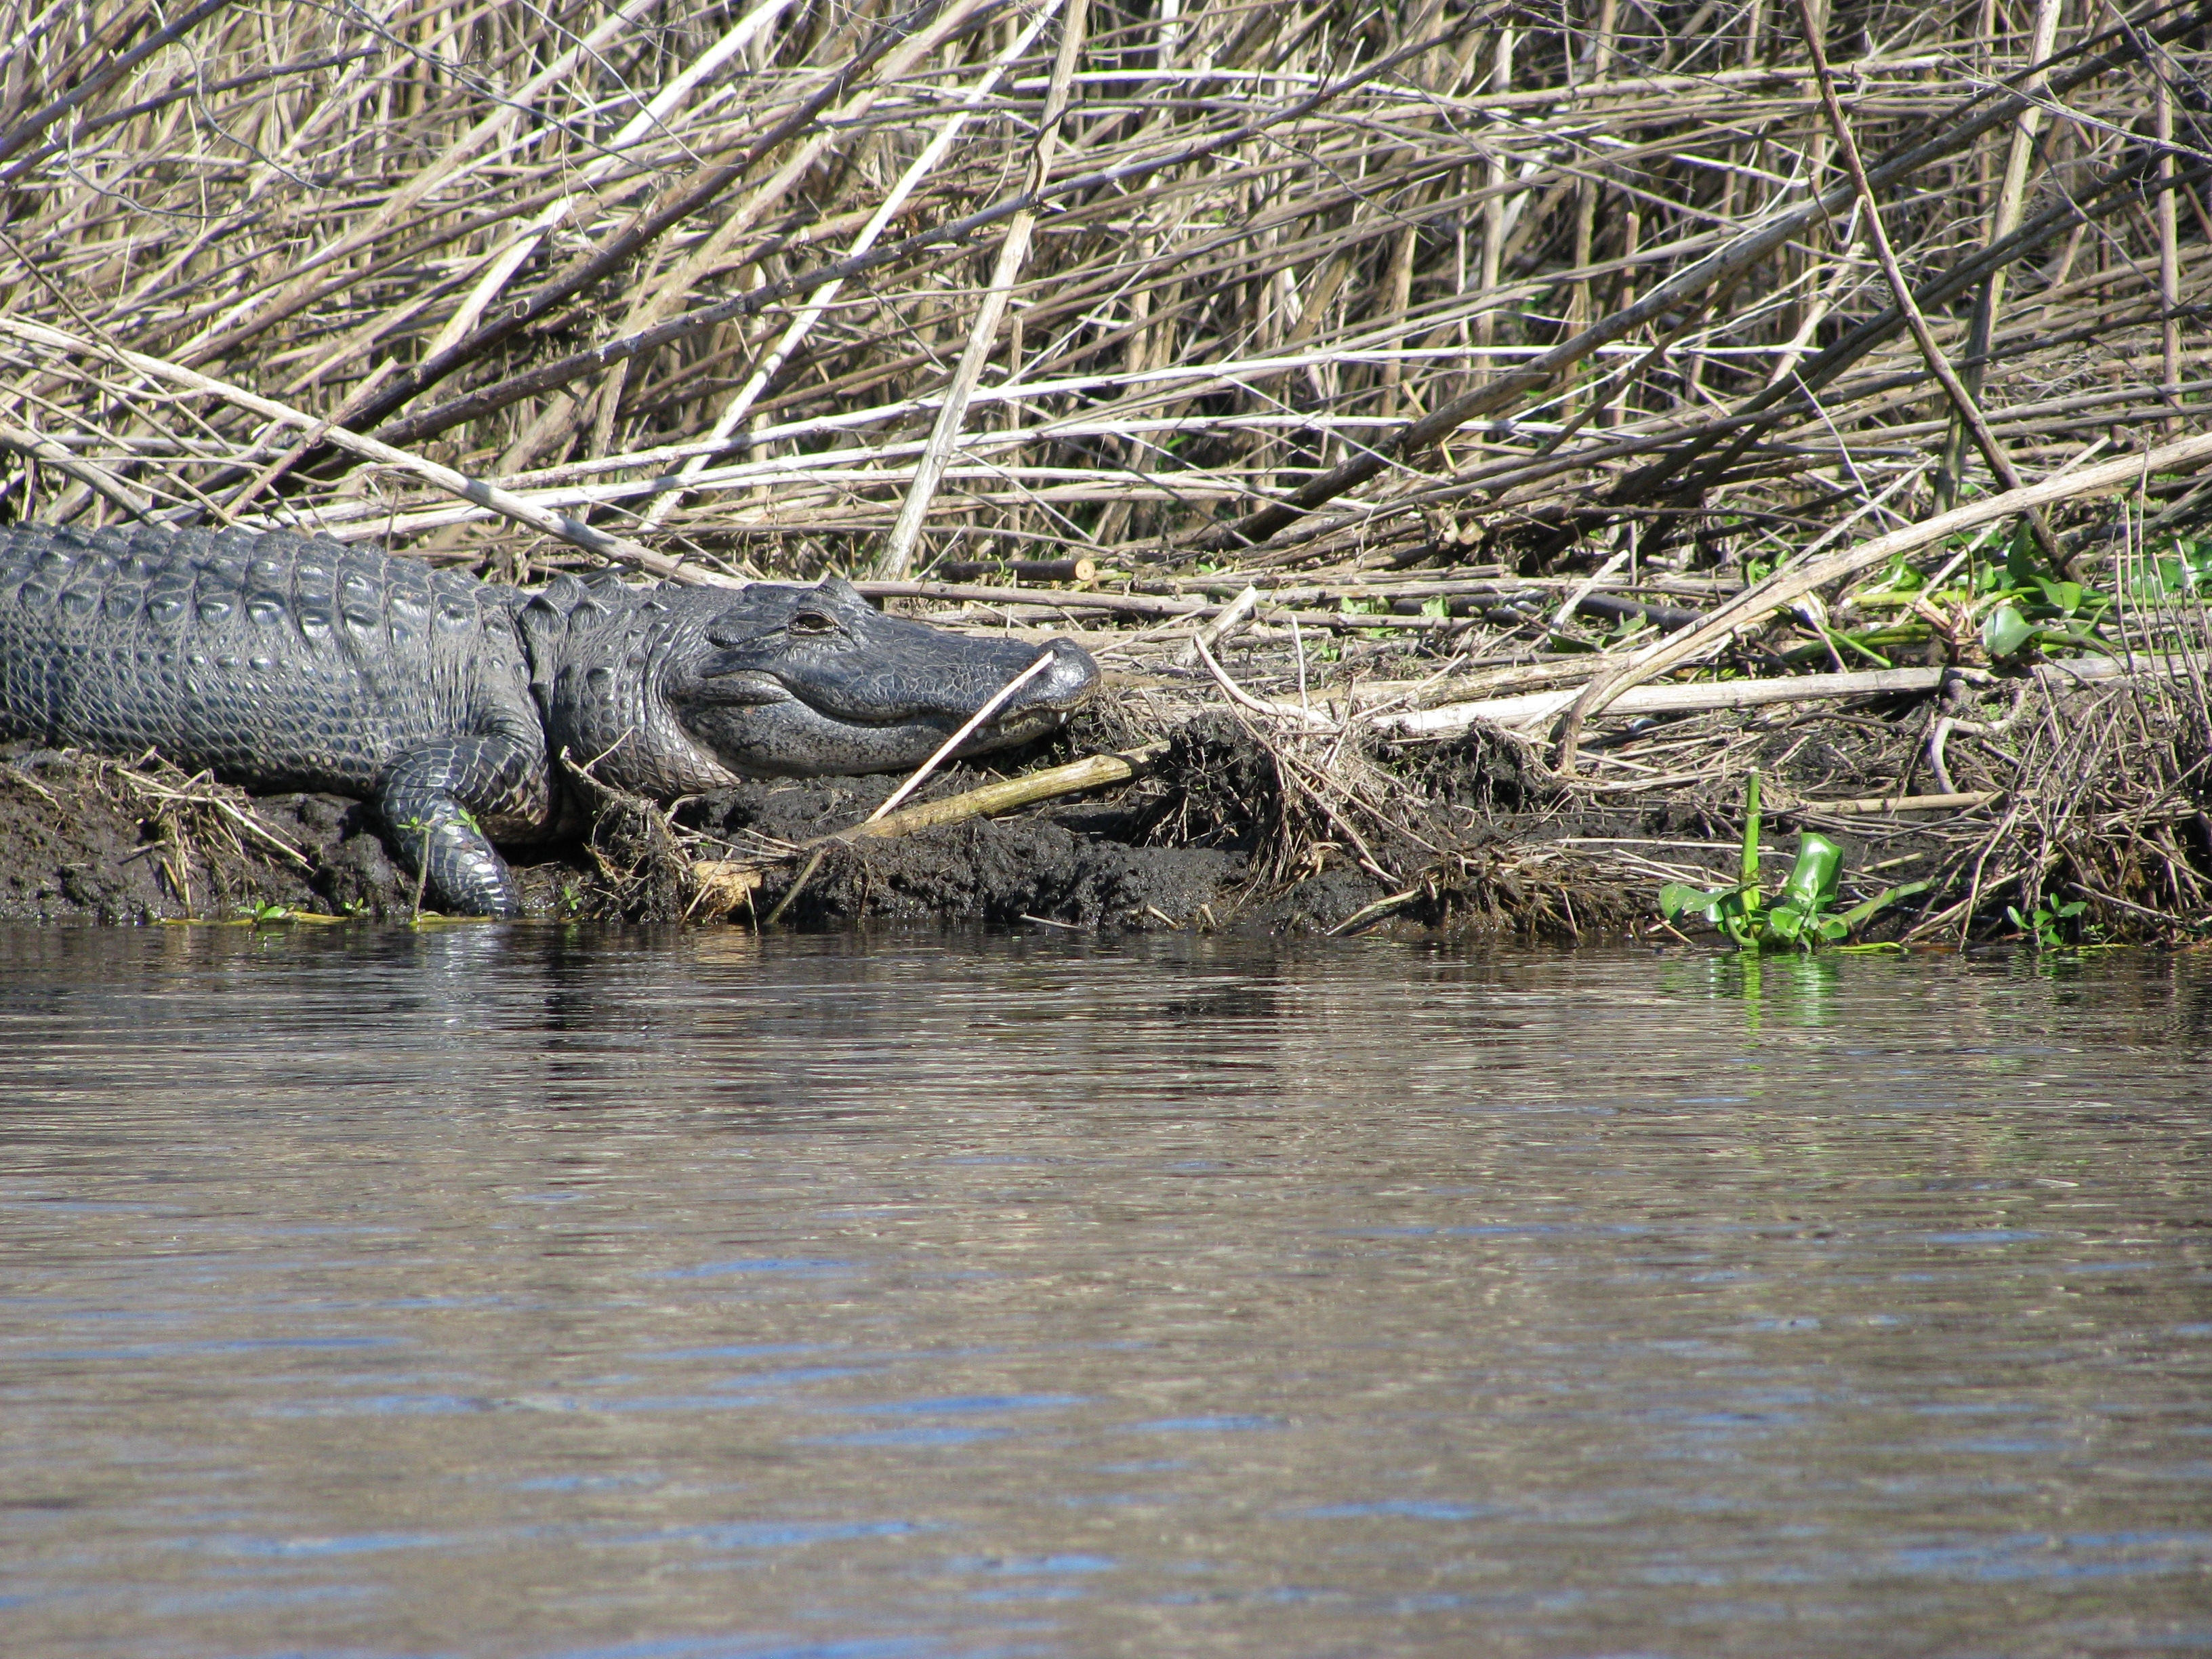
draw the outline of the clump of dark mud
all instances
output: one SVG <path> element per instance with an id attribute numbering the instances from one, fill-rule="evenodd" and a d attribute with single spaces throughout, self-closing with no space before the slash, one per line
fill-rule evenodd
<path id="1" fill-rule="evenodd" d="M 404 921 L 422 904 L 416 878 L 396 860 L 369 807 L 325 794 L 253 795 L 149 761 L 141 766 L 21 744 L 0 750 L 0 920 L 141 924 L 161 921 L 230 921 L 278 913 Z M 790 923 L 817 926 L 866 917 L 1008 921 L 1037 918 L 1082 927 L 1156 927 L 1206 923 L 1244 868 L 1239 850 L 1146 844 L 1152 810 L 1063 800 L 1006 821 L 981 819 L 829 852 L 786 909 Z M 895 777 L 755 783 L 682 803 L 672 814 L 649 802 L 580 784 L 591 800 L 588 827 L 578 842 L 555 848 L 508 848 L 527 915 L 550 919 L 673 921 L 700 917 L 699 861 L 774 854 L 859 823 L 898 785 Z M 805 860 L 770 864 L 736 921 L 760 920 L 791 891 Z M 962 768 L 934 781 L 917 799 L 940 799 L 984 781 L 988 775 Z"/>
<path id="2" fill-rule="evenodd" d="M 88 756 L 21 744 L 0 749 L 0 920 L 138 923 L 166 919 L 225 919 L 275 908 L 321 914 L 406 915 L 411 907 L 414 883 L 392 864 L 362 805 L 333 796 L 300 794 L 255 798 L 153 763 L 133 766 Z"/>
<path id="3" fill-rule="evenodd" d="M 394 859 L 372 810 L 358 800 L 323 793 L 253 794 L 179 770 L 153 757 L 131 764 L 76 751 L 0 744 L 0 921 L 134 924 L 179 921 L 225 921 L 288 915 L 381 921 L 408 920 L 422 908 L 417 878 Z M 580 913 L 610 896 L 580 848 L 509 848 L 528 913 L 547 916 Z"/>
<path id="4" fill-rule="evenodd" d="M 824 847 L 817 864 L 808 854 L 770 864 L 750 902 L 750 914 L 817 925 L 872 917 L 891 919 L 945 918 L 1005 923 L 1029 918 L 1090 928 L 1182 927 L 1208 922 L 1245 869 L 1246 857 L 1239 847 L 1158 843 L 1152 838 L 1157 785 L 1139 782 L 1110 802 L 1050 802 L 1011 818 L 971 819 L 889 839 Z M 874 777 L 748 784 L 684 804 L 677 821 L 700 838 L 700 851 L 721 859 L 781 853 L 860 823 L 898 786 L 896 778 Z M 943 800 L 988 781 L 987 773 L 957 768 L 919 792 L 919 801 Z"/>

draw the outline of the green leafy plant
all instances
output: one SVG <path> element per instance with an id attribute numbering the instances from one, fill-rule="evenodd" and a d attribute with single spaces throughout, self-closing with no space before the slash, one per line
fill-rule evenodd
<path id="1" fill-rule="evenodd" d="M 1838 647 L 1868 660 L 1879 668 L 1886 670 L 1894 667 L 1894 663 L 1875 648 L 1869 635 L 1822 627 L 1820 631 L 1826 641 Z"/>
<path id="2" fill-rule="evenodd" d="M 1899 608 L 1912 613 L 1876 628 L 1831 635 L 1828 643 L 1875 659 L 1883 650 L 1929 638 L 1930 612 L 1949 614 L 1978 626 L 1979 643 L 1995 662 L 2013 660 L 2033 648 L 2065 651 L 2102 643 L 2101 628 L 2115 605 L 2113 596 L 2068 577 L 2047 565 L 2032 529 L 2023 523 L 1999 550 L 1983 547 L 1987 533 L 1949 538 L 1939 550 L 1945 567 L 1936 579 L 1924 574 L 1906 557 L 1894 558 L 1878 579 L 1850 597 L 1853 606 Z M 2172 568 L 2137 574 L 2138 582 L 2165 591 L 2162 583 L 2186 580 L 2181 562 L 2172 559 Z M 1787 653 L 1792 660 L 1807 660 L 1826 647 L 1817 647 Z"/>
<path id="3" fill-rule="evenodd" d="M 2082 646 L 2091 641 L 2113 604 L 2112 597 L 2045 568 L 2031 529 L 2024 522 L 2009 541 L 2002 565 L 1986 563 L 1976 573 L 1975 584 L 1988 608 L 1981 628 L 1981 641 L 1994 660 L 2015 657 L 2030 647 Z"/>
<path id="4" fill-rule="evenodd" d="M 1850 925 L 1832 911 L 1838 888 L 1843 854 L 1841 848 L 1824 836 L 1808 831 L 1800 835 L 1798 853 L 1778 896 L 1765 911 L 1768 936 L 1782 942 L 1809 948 L 1815 943 L 1839 941 L 1849 935 Z"/>
<path id="5" fill-rule="evenodd" d="M 2177 538 L 2164 551 L 2132 565 L 2129 572 L 2130 581 L 2137 591 L 2154 598 L 2182 598 L 2212 592 L 2212 538 Z"/>
<path id="6" fill-rule="evenodd" d="M 2014 906 L 2007 906 L 2007 916 L 2026 935 L 2038 952 L 2068 950 L 2067 927 L 2087 910 L 2087 901 L 2079 899 L 2061 903 L 2054 897 L 2039 899 L 2026 916 Z"/>
<path id="7" fill-rule="evenodd" d="M 325 915 L 312 911 L 296 909 L 278 902 L 265 902 L 236 906 L 236 920 L 229 925 L 258 929 L 301 925 L 325 926 L 338 925 L 355 918 L 356 907 L 349 903 L 338 915 Z"/>
<path id="8" fill-rule="evenodd" d="M 1881 590 L 1907 596 L 1918 592 L 1928 586 L 1928 578 L 1913 562 L 1909 555 L 1900 553 L 1892 556 L 1877 586 Z"/>
<path id="9" fill-rule="evenodd" d="M 410 926 L 419 925 L 424 915 L 422 903 L 427 886 L 430 843 L 435 825 L 418 817 L 411 816 L 398 823 L 397 830 L 404 834 L 419 835 L 416 878 L 410 919 Z"/>
<path id="10" fill-rule="evenodd" d="M 1982 642 L 1993 659 L 2005 659 L 2015 655 L 2036 638 L 2036 630 L 2008 599 L 1996 605 L 1985 617 L 1981 632 Z"/>
<path id="11" fill-rule="evenodd" d="M 1835 911 L 1843 859 L 1843 849 L 1827 837 L 1808 831 L 1800 834 L 1797 854 L 1778 892 L 1770 901 L 1762 891 L 1759 866 L 1762 825 L 1759 775 L 1755 770 L 1747 780 L 1745 825 L 1736 884 L 1709 890 L 1682 883 L 1667 883 L 1657 894 L 1662 915 L 1668 920 L 1693 912 L 1724 933 L 1739 950 L 1813 949 L 1820 945 L 1841 941 L 1888 904 L 1927 888 L 1923 881 L 1896 886 L 1846 911 Z"/>

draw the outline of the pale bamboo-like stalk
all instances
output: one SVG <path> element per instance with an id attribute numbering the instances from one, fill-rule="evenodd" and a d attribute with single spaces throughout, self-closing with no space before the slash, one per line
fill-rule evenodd
<path id="1" fill-rule="evenodd" d="M 2163 66 L 2154 61 L 2149 65 L 2154 82 L 2154 132 L 2159 144 L 2158 177 L 2169 187 L 2160 191 L 2154 204 L 2158 242 L 2160 295 L 2163 312 L 2160 331 L 2162 368 L 2161 392 L 2175 411 L 2165 425 L 2168 438 L 2179 436 L 2181 424 L 2179 253 L 2176 204 L 2171 185 L 2175 174 L 2172 86 Z"/>
<path id="2" fill-rule="evenodd" d="M 877 563 L 877 575 L 889 580 L 903 576 L 910 567 L 925 520 L 965 419 L 967 407 L 995 340 L 1016 277 L 1026 258 L 1035 219 L 1034 212 L 1022 211 L 1013 216 L 995 260 L 993 272 L 927 448 Z M 1043 112 L 1030 163 L 1025 195 L 1035 195 L 1050 174 L 1053 155 L 1086 22 L 1088 0 L 1069 0 Z"/>
<path id="3" fill-rule="evenodd" d="M 2002 241 L 2018 228 L 2036 136 L 2041 127 L 2042 110 L 2032 105 L 2015 119 L 2007 148 L 2007 158 L 1996 206 L 1985 241 L 1990 246 Z M 2000 269 L 1980 287 L 1963 351 L 1962 381 L 1972 398 L 1980 399 L 1986 373 L 1986 362 L 1992 331 L 2002 304 L 2007 274 Z M 2052 54 L 2064 0 L 2038 0 L 2027 58 L 2036 67 L 2023 83 L 2027 89 L 2036 90 L 2046 77 L 2040 67 Z M 1936 496 L 1939 509 L 1955 504 L 1970 434 L 1965 420 L 1956 416 L 1936 482 Z"/>
<path id="4" fill-rule="evenodd" d="M 1486 171 L 1489 188 L 1484 207 L 1483 234 L 1480 253 L 1479 285 L 1486 305 L 1475 319 L 1476 365 L 1486 374 L 1492 366 L 1487 351 L 1496 335 L 1495 290 L 1498 288 L 1505 234 L 1507 166 L 1504 153 L 1492 149 Z M 1510 88 L 1516 31 L 1510 25 L 1498 29 L 1493 49 L 1492 90 L 1501 93 Z"/>

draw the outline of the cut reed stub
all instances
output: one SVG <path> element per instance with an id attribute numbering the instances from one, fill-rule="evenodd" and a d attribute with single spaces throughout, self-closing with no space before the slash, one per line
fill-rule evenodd
<path id="1" fill-rule="evenodd" d="M 931 567 L 927 574 L 934 579 L 953 581 L 973 581 L 1009 577 L 1018 580 L 1087 583 L 1096 580 L 1099 569 L 1096 560 L 1087 556 L 1044 560 L 945 560 Z"/>

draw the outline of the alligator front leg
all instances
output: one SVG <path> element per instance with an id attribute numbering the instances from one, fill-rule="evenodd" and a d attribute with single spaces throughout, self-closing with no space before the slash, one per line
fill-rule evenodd
<path id="1" fill-rule="evenodd" d="M 520 914 L 520 896 L 513 874 L 483 828 L 483 818 L 543 816 L 543 749 L 504 736 L 457 739 L 411 750 L 388 769 L 379 781 L 375 803 L 402 861 L 425 878 L 425 889 L 435 908 L 444 912 L 506 918 Z"/>

